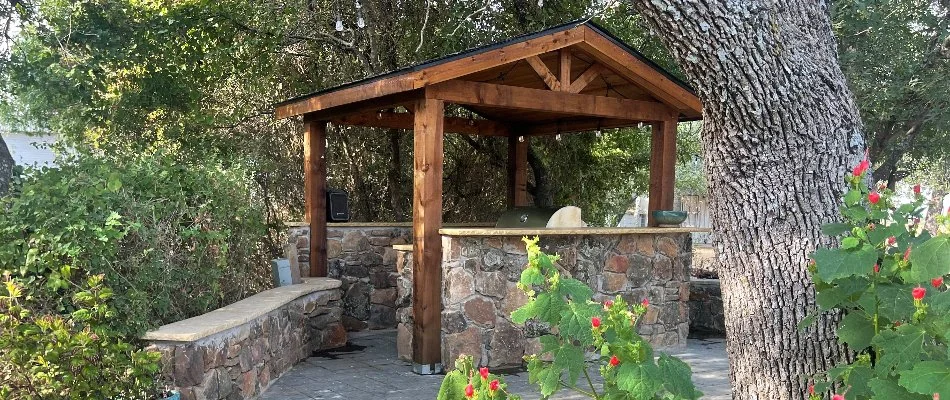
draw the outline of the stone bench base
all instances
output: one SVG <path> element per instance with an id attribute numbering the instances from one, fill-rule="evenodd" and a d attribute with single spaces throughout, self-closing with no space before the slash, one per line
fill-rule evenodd
<path id="1" fill-rule="evenodd" d="M 143 339 L 151 342 L 149 349 L 162 353 L 163 376 L 180 390 L 184 400 L 210 400 L 254 398 L 266 389 L 272 380 L 315 351 L 340 347 L 346 344 L 347 334 L 341 323 L 340 281 L 326 278 L 306 278 L 302 284 L 281 287 L 269 290 L 203 315 L 163 326 L 146 334 Z"/>

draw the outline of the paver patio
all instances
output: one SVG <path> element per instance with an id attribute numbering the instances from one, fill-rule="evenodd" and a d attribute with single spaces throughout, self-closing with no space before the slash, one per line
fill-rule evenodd
<path id="1" fill-rule="evenodd" d="M 375 399 L 398 400 L 435 400 L 443 375 L 423 376 L 412 373 L 409 363 L 397 359 L 395 331 L 387 330 L 352 334 L 350 339 L 353 349 L 345 352 L 331 352 L 320 356 L 310 357 L 276 380 L 271 387 L 261 395 L 260 400 Z M 719 400 L 731 400 L 728 376 L 728 363 L 723 339 L 689 339 L 687 348 L 672 353 L 691 365 L 693 372 L 693 379 L 698 389 L 705 393 L 704 399 Z M 527 371 L 505 375 L 510 391 L 522 395 L 525 400 L 535 400 L 541 398 L 527 381 Z M 584 397 L 565 390 L 553 398 L 561 400 L 584 399 Z"/>

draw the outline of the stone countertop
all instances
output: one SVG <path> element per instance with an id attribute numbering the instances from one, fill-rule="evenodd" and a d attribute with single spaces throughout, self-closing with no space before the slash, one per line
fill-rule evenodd
<path id="1" fill-rule="evenodd" d="M 400 245 L 393 245 L 392 248 L 397 251 L 413 251 L 413 247 L 415 247 L 411 244 L 404 244 Z"/>
<path id="2" fill-rule="evenodd" d="M 304 278 L 303 283 L 278 287 L 270 289 L 216 310 L 194 317 L 162 326 L 145 334 L 142 339 L 152 341 L 175 341 L 188 342 L 198 340 L 246 323 L 280 307 L 287 303 L 305 295 L 319 291 L 334 289 L 341 287 L 341 281 L 328 278 Z"/>
<path id="3" fill-rule="evenodd" d="M 701 232 L 712 232 L 709 228 L 686 227 L 666 228 L 611 228 L 590 227 L 586 228 L 444 228 L 439 230 L 440 234 L 447 236 L 532 236 L 569 235 L 611 235 L 644 234 L 688 233 Z"/>

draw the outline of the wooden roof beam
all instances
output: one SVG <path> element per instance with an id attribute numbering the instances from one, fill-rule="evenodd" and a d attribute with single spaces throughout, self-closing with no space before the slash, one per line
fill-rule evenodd
<path id="1" fill-rule="evenodd" d="M 698 98 L 690 92 L 645 62 L 624 50 L 599 33 L 584 25 L 584 41 L 578 44 L 578 47 L 605 62 L 606 66 L 616 71 L 621 72 L 624 77 L 630 79 L 639 86 L 645 89 L 664 103 L 681 111 L 688 116 L 701 115 L 702 105 Z"/>
<path id="2" fill-rule="evenodd" d="M 410 113 L 398 113 L 385 111 L 381 112 L 356 114 L 330 119 L 329 122 L 340 125 L 357 126 L 392 129 L 403 129 L 410 130 L 414 129 L 414 115 Z M 443 120 L 443 132 L 474 135 L 493 136 L 507 136 L 509 131 L 507 125 L 495 121 L 446 116 Z"/>
<path id="3" fill-rule="evenodd" d="M 561 91 L 562 84 L 538 56 L 532 56 L 525 59 L 527 62 L 535 71 L 549 88 L 554 91 Z"/>
<path id="4" fill-rule="evenodd" d="M 563 114 L 569 116 L 581 116 L 618 119 L 634 121 L 661 121 L 678 117 L 678 112 L 661 103 L 655 102 L 571 93 L 476 82 L 453 80 L 426 88 L 425 96 L 458 104 L 477 105 Z"/>
<path id="5" fill-rule="evenodd" d="M 565 91 L 572 93 L 579 93 L 585 89 L 592 81 L 599 77 L 604 68 L 599 64 L 593 64 L 585 70 L 578 78 L 571 83 Z"/>
<path id="6" fill-rule="evenodd" d="M 522 132 L 527 136 L 531 136 L 552 135 L 560 133 L 590 132 L 600 129 L 606 129 L 630 127 L 638 125 L 640 121 L 613 119 L 596 119 L 594 120 L 575 120 L 528 125 L 518 129 L 518 132 Z"/>

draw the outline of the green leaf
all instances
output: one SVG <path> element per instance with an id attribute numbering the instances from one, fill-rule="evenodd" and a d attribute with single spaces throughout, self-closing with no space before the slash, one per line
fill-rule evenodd
<path id="1" fill-rule="evenodd" d="M 822 225 L 821 231 L 824 235 L 831 236 L 837 236 L 850 231 L 853 227 L 853 225 L 845 223 L 830 223 Z"/>
<path id="2" fill-rule="evenodd" d="M 539 385 L 542 396 L 547 397 L 554 393 L 560 386 L 560 370 L 554 367 L 549 363 L 545 363 L 537 359 L 533 359 L 528 362 L 529 382 Z M 458 397 L 455 399 L 463 399 L 466 397 Z"/>
<path id="3" fill-rule="evenodd" d="M 107 185 L 107 189 L 112 192 L 117 192 L 121 189 L 122 185 L 121 176 L 117 173 L 113 173 L 108 176 Z"/>
<path id="4" fill-rule="evenodd" d="M 894 370 L 899 371 L 908 369 L 921 360 L 920 356 L 924 351 L 924 344 L 926 335 L 925 331 L 916 325 L 908 324 L 903 324 L 895 330 L 885 330 L 879 333 L 872 341 L 877 353 L 876 369 L 883 372 L 879 375 L 886 376 Z"/>
<path id="5" fill-rule="evenodd" d="M 917 248 L 914 248 L 910 256 L 911 266 L 911 277 L 917 282 L 921 282 L 928 281 L 933 278 L 950 274 L 950 235 L 940 235 L 929 240 Z"/>
<path id="6" fill-rule="evenodd" d="M 849 236 L 850 237 L 846 237 L 841 241 L 842 248 L 850 250 L 856 247 L 860 244 L 860 240 L 858 238 Z"/>
<path id="7" fill-rule="evenodd" d="M 853 206 L 860 203 L 860 202 L 863 197 L 862 193 L 858 190 L 853 189 L 848 191 L 844 197 L 845 203 L 849 206 Z"/>
<path id="8" fill-rule="evenodd" d="M 620 389 L 629 393 L 633 399 L 640 400 L 652 400 L 658 388 L 662 385 L 662 381 L 657 378 L 658 370 L 656 366 L 651 363 L 623 363 L 618 367 L 617 376 L 617 384 Z"/>
<path id="9" fill-rule="evenodd" d="M 868 385 L 874 395 L 873 400 L 930 400 L 931 398 L 924 395 L 910 393 L 896 382 L 896 380 L 884 379 L 877 377 L 870 380 Z"/>
<path id="10" fill-rule="evenodd" d="M 570 302 L 561 315 L 561 322 L 559 326 L 559 331 L 562 336 L 569 339 L 578 341 L 583 345 L 594 345 L 594 340 L 592 334 L 591 318 L 600 314 L 600 305 L 592 303 L 586 303 Z"/>
<path id="11" fill-rule="evenodd" d="M 691 378 L 691 370 L 688 364 L 676 358 L 670 356 L 666 354 L 662 354 L 657 361 L 660 374 L 663 378 L 664 386 L 667 391 L 678 399 L 698 399 L 703 393 L 696 391 Z"/>
<path id="12" fill-rule="evenodd" d="M 536 298 L 530 300 L 524 305 L 512 313 L 512 320 L 517 323 L 522 324 L 531 319 L 536 318 L 544 322 L 555 324 L 560 323 L 560 316 L 562 311 L 565 306 L 564 302 L 554 298 L 549 292 L 544 292 L 539 294 Z"/>
<path id="13" fill-rule="evenodd" d="M 456 369 L 446 374 L 443 380 L 437 395 L 437 400 L 453 400 L 466 398 L 465 396 L 464 389 L 468 382 L 468 378 Z"/>
<path id="14" fill-rule="evenodd" d="M 840 305 L 854 295 L 865 291 L 869 287 L 870 282 L 862 277 L 839 280 L 831 287 L 819 291 L 816 296 L 816 302 L 822 309 L 826 310 L 834 308 Z"/>
<path id="15" fill-rule="evenodd" d="M 817 316 L 817 313 L 811 313 L 807 315 L 797 324 L 797 328 L 800 332 L 801 331 L 806 329 L 813 324 Z"/>
<path id="16" fill-rule="evenodd" d="M 529 288 L 535 285 L 539 285 L 543 284 L 544 280 L 538 268 L 532 267 L 529 266 L 523 270 L 520 279 L 520 283 L 524 285 Z"/>
<path id="17" fill-rule="evenodd" d="M 870 344 L 873 337 L 873 327 L 871 322 L 863 312 L 853 311 L 847 314 L 841 321 L 837 333 L 838 338 L 840 343 L 847 343 L 853 350 L 858 351 L 867 348 Z"/>
<path id="18" fill-rule="evenodd" d="M 938 392 L 942 397 L 946 396 L 950 396 L 950 364 L 946 361 L 924 361 L 916 364 L 912 370 L 903 372 L 899 379 L 899 384 L 911 392 L 931 395 Z"/>
<path id="19" fill-rule="evenodd" d="M 561 278 L 558 282 L 555 289 L 560 296 L 565 296 L 577 302 L 583 302 L 589 300 L 593 294 L 593 290 L 581 281 L 571 278 Z"/>
<path id="20" fill-rule="evenodd" d="M 826 282 L 830 282 L 836 279 L 856 275 L 865 275 L 869 273 L 873 270 L 873 265 L 877 262 L 878 256 L 877 251 L 871 246 L 866 244 L 859 249 L 854 251 L 847 251 L 836 249 L 819 249 L 813 254 L 817 265 L 819 277 Z"/>
<path id="21" fill-rule="evenodd" d="M 908 285 L 884 284 L 878 284 L 875 288 L 878 294 L 879 306 L 878 312 L 880 316 L 892 322 L 901 321 L 909 321 L 915 311 L 911 291 L 914 286 Z"/>
<path id="22" fill-rule="evenodd" d="M 866 396 L 871 394 L 869 386 L 869 382 L 873 376 L 873 372 L 869 366 L 863 365 L 852 365 L 852 368 L 845 381 L 850 388 L 849 393 L 849 397 L 856 398 L 863 398 Z"/>

